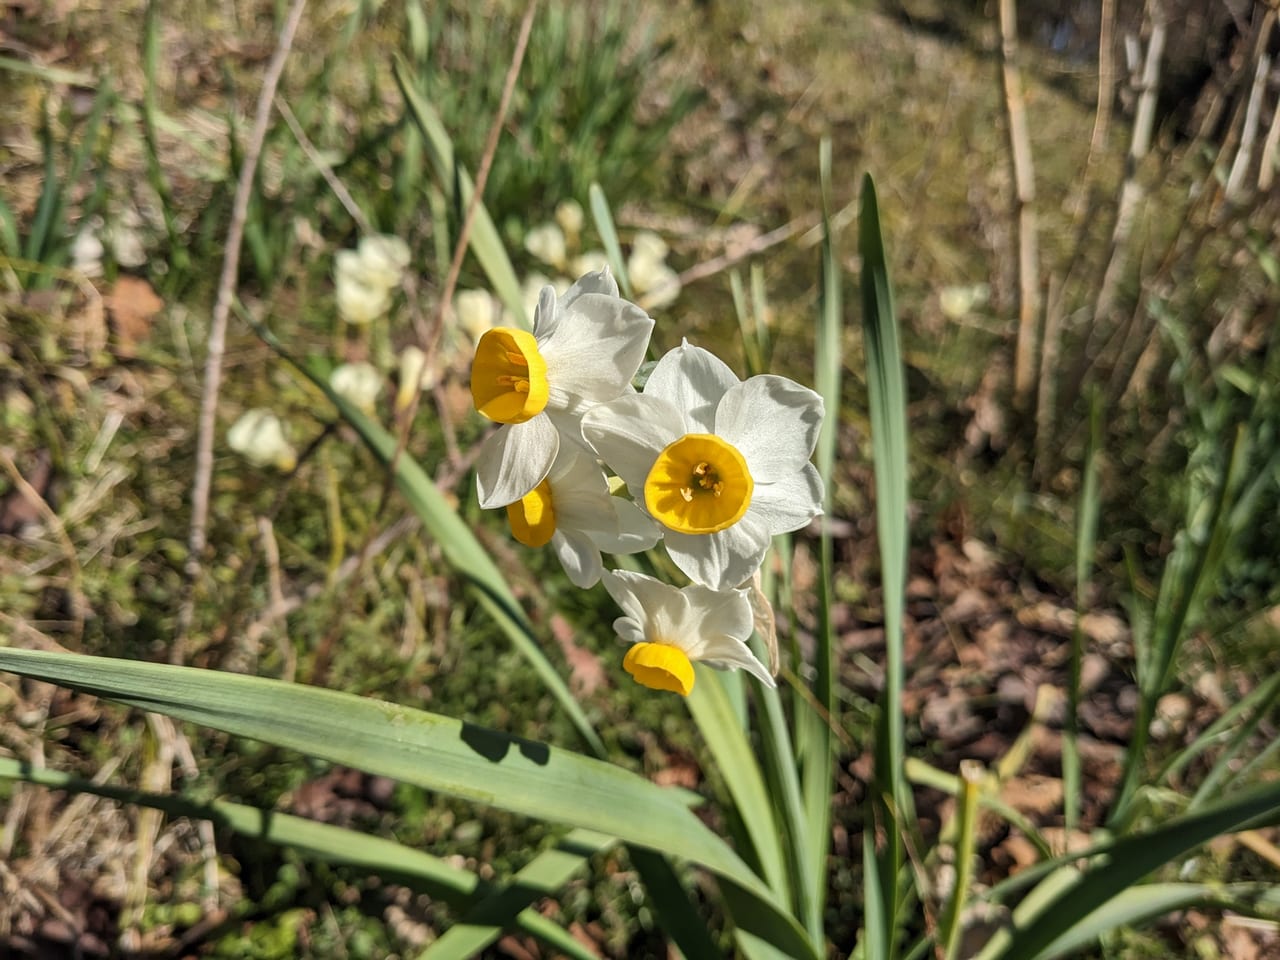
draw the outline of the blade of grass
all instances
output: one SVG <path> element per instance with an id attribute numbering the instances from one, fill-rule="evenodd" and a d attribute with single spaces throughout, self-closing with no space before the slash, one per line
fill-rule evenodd
<path id="1" fill-rule="evenodd" d="M 603 190 L 598 183 L 592 183 L 589 189 L 589 203 L 593 219 L 611 268 L 620 288 L 622 295 L 629 300 L 634 299 L 628 273 L 614 222 L 608 202 Z"/>
<path id="2" fill-rule="evenodd" d="M 664 789 L 612 764 L 420 710 L 331 690 L 249 676 L 170 665 L 34 650 L 0 648 L 0 669 L 70 687 L 131 706 L 243 736 L 508 811 L 602 833 L 700 864 L 716 873 L 750 907 L 734 915 L 740 925 L 802 958 L 817 958 L 803 931 L 756 874 L 688 808 L 683 792 Z"/>
<path id="3" fill-rule="evenodd" d="M 1067 711 L 1063 742 L 1064 820 L 1067 832 L 1074 830 L 1079 816 L 1081 789 L 1081 772 L 1078 745 L 1078 733 L 1081 674 L 1084 652 L 1083 617 L 1088 600 L 1091 572 L 1096 546 L 1100 501 L 1098 481 L 1097 456 L 1101 440 L 1101 394 L 1096 389 L 1090 396 L 1090 429 L 1083 464 L 1083 478 L 1078 509 L 1075 567 L 1076 593 L 1076 614 L 1072 638 Z"/>
<path id="4" fill-rule="evenodd" d="M 812 701 L 796 708 L 796 733 L 802 782 L 803 812 L 801 836 L 806 881 L 802 889 L 810 893 L 804 917 L 812 937 L 821 939 L 827 886 L 827 863 L 830 846 L 831 796 L 834 779 L 835 749 L 833 729 L 841 729 L 834 657 L 833 592 L 833 549 L 829 525 L 823 522 L 819 542 L 819 591 L 813 660 L 814 675 Z M 815 331 L 814 384 L 824 403 L 824 417 L 815 450 L 816 464 L 824 488 L 823 515 L 829 516 L 833 505 L 835 450 L 841 406 L 843 303 L 842 277 L 830 215 L 831 165 L 831 141 L 825 137 L 820 144 L 820 186 L 822 199 L 821 296 Z"/>
<path id="5" fill-rule="evenodd" d="M 1089 915 L 1158 868 L 1217 836 L 1280 823 L 1280 784 L 1273 783 L 1245 791 L 1169 821 L 1157 829 L 1095 847 L 1091 852 L 1069 854 L 1075 862 L 1086 856 L 1100 856 L 1097 865 L 1082 871 L 1063 867 L 1059 872 L 1071 874 L 1060 888 L 1042 900 L 1034 891 L 1028 898 L 1035 897 L 1036 909 L 1021 916 L 1015 911 L 1013 928 L 998 933 L 981 955 L 981 960 L 1011 957 L 1024 958 L 1039 957 L 1060 938 L 1068 934 Z M 1055 872 L 1039 886 L 1054 882 Z"/>
<path id="6" fill-rule="evenodd" d="M 952 896 L 942 919 L 938 938 L 945 946 L 946 960 L 957 959 L 962 929 L 962 912 L 972 878 L 972 868 L 976 845 L 976 825 L 979 800 L 984 773 L 980 764 L 975 761 L 961 761 L 962 787 L 959 798 L 959 828 L 954 850 L 955 881 Z"/>
<path id="7" fill-rule="evenodd" d="M 494 941 L 540 898 L 554 895 L 584 864 L 586 860 L 615 842 L 610 837 L 584 830 L 574 830 L 517 872 L 502 888 L 478 903 L 419 955 L 419 960 L 445 960 L 452 957 L 461 960 L 476 956 Z M 584 960 L 597 956 L 566 933 L 566 939 L 572 942 L 568 955 Z"/>
<path id="8" fill-rule="evenodd" d="M 1121 786 L 1109 817 L 1108 826 L 1114 829 L 1127 823 L 1146 762 L 1146 746 L 1157 703 L 1168 687 L 1182 642 L 1198 618 L 1205 594 L 1212 583 L 1234 529 L 1231 519 L 1232 509 L 1245 473 L 1249 447 L 1248 436 L 1242 428 L 1237 430 L 1228 463 L 1211 497 L 1188 511 L 1190 521 L 1166 562 L 1156 606 L 1148 661 L 1139 678 L 1139 703 L 1132 739 L 1126 751 Z M 1202 505 L 1208 505 L 1210 513 L 1202 532 L 1197 529 L 1196 517 Z"/>
<path id="9" fill-rule="evenodd" d="M 873 180 L 870 175 L 864 176 L 859 224 L 862 276 L 861 281 L 869 408 L 875 473 L 877 528 L 880 548 L 886 654 L 885 681 L 876 727 L 876 761 L 871 794 L 875 810 L 875 822 L 886 844 L 879 858 L 879 890 L 883 898 L 883 957 L 891 956 L 896 947 L 895 925 L 899 914 L 899 878 L 904 861 L 901 819 L 908 815 L 910 799 L 903 773 L 904 751 L 904 722 L 901 705 L 904 678 L 902 625 L 908 544 L 906 396 L 896 317 Z"/>
<path id="10" fill-rule="evenodd" d="M 463 210 L 471 203 L 474 187 L 471 177 L 455 157 L 452 141 L 435 111 L 420 92 L 420 86 L 410 66 L 397 54 L 393 66 L 393 72 L 413 122 L 424 137 L 429 157 L 442 187 L 449 193 L 451 205 Z M 530 328 L 530 319 L 525 312 L 520 284 L 499 233 L 483 203 L 478 203 L 470 234 L 470 247 L 493 287 L 493 291 L 517 320 L 518 325 L 526 329 Z"/>
<path id="11" fill-rule="evenodd" d="M 1103 934 L 1120 927 L 1134 928 L 1173 912 L 1196 907 L 1227 910 L 1246 916 L 1260 917 L 1274 921 L 1280 916 L 1280 889 L 1271 884 L 1253 883 L 1239 883 L 1222 885 L 1190 883 L 1160 883 L 1135 886 L 1123 891 L 1103 906 L 1091 913 L 1068 932 L 1048 946 L 1038 957 L 1045 959 L 1064 956 L 1094 945 Z"/>
<path id="12" fill-rule="evenodd" d="M 784 837 L 775 816 L 771 798 L 750 743 L 720 680 L 720 673 L 699 668 L 697 684 L 685 701 L 714 760 L 746 829 L 766 883 L 783 899 L 789 901 L 791 896 L 782 848 Z"/>

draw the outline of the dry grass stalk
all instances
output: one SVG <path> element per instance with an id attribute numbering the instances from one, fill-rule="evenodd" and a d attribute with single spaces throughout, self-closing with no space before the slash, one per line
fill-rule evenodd
<path id="1" fill-rule="evenodd" d="M 1108 259 L 1094 309 L 1095 323 L 1105 318 L 1113 307 L 1120 280 L 1128 261 L 1128 250 L 1138 209 L 1146 191 L 1138 177 L 1138 167 L 1149 152 L 1153 132 L 1160 71 L 1167 34 L 1167 27 L 1160 0 L 1151 0 L 1152 28 L 1140 74 L 1135 73 L 1138 101 L 1130 148 L 1126 161 L 1126 173 L 1121 189 Z"/>
<path id="2" fill-rule="evenodd" d="M 177 635 L 170 653 L 170 662 L 180 663 L 185 659 L 187 640 L 194 617 L 197 580 L 200 574 L 205 547 L 213 462 L 213 441 L 227 327 L 232 304 L 250 198 L 277 88 L 307 1 L 294 0 L 265 74 L 252 129 L 247 143 L 235 194 L 226 244 L 226 252 L 211 321 L 198 426 L 187 560 L 185 566 L 186 594 L 179 612 Z"/>
<path id="3" fill-rule="evenodd" d="M 1035 206 L 1035 177 L 1023 86 L 1017 59 L 1018 52 L 1016 0 L 1000 0 L 999 14 L 1002 43 L 1002 68 L 1006 113 L 1008 118 L 1010 147 L 1013 161 L 1018 222 L 1017 231 L 1019 285 L 1019 321 L 1015 353 L 1014 398 L 1016 406 L 1024 411 L 1030 408 L 1034 389 L 1040 334 L 1040 292 L 1038 234 Z"/>

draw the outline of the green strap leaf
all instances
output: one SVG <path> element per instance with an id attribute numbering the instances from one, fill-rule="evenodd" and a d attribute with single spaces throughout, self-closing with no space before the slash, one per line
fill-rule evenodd
<path id="1" fill-rule="evenodd" d="M 388 881 L 403 884 L 463 910 L 486 890 L 488 886 L 472 873 L 453 866 L 439 858 L 391 840 L 275 811 L 224 801 L 199 803 L 177 795 L 164 795 L 93 782 L 12 759 L 0 758 L 0 779 L 20 780 L 48 788 L 88 794 L 159 810 L 169 816 L 208 820 L 219 828 L 297 851 L 302 857 L 368 871 Z M 582 947 L 566 931 L 530 908 L 513 915 L 511 924 L 574 957 L 573 949 Z"/>
<path id="2" fill-rule="evenodd" d="M 686 805 L 683 792 L 666 790 L 612 764 L 428 712 L 340 692 L 257 677 L 168 665 L 55 652 L 2 648 L 0 669 L 77 689 L 143 709 L 269 743 L 515 813 L 616 836 L 628 842 L 693 861 L 715 872 L 750 908 L 734 914 L 739 925 L 799 957 L 817 957 L 804 932 L 761 881 L 720 837 L 711 832 Z"/>
<path id="3" fill-rule="evenodd" d="M 903 831 L 910 820 L 911 799 L 904 776 L 904 720 L 901 708 L 904 674 L 902 633 L 908 538 L 907 499 L 908 482 L 907 453 L 906 392 L 896 317 L 874 183 L 868 174 L 863 181 L 859 227 L 860 250 L 863 264 L 861 284 L 869 409 L 875 474 L 877 529 L 881 556 L 886 654 L 885 682 L 877 721 L 875 774 L 871 792 L 875 819 L 886 841 L 877 858 L 879 877 L 878 886 L 884 912 L 878 957 L 890 957 L 895 949 L 899 899 L 899 877 L 904 861 Z"/>
<path id="4" fill-rule="evenodd" d="M 1202 807 L 1197 812 L 1174 819 L 1158 829 L 1094 848 L 1097 865 L 1083 871 L 1064 866 L 1047 877 L 1026 898 L 1034 903 L 1034 909 L 1015 911 L 1013 928 L 996 936 L 981 955 L 982 960 L 1013 957 L 1030 958 L 1049 956 L 1049 948 L 1077 927 L 1085 918 L 1160 867 L 1205 842 L 1221 835 L 1280 822 L 1280 785 L 1274 783 L 1236 794 L 1224 801 Z M 1039 897 L 1040 889 L 1047 886 L 1053 888 L 1050 896 Z"/>

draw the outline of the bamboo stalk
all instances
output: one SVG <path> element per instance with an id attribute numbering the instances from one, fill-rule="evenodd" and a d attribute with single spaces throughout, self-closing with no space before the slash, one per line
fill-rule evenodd
<path id="1" fill-rule="evenodd" d="M 1002 72 L 1011 151 L 1014 170 L 1016 206 L 1018 214 L 1017 231 L 1019 285 L 1019 319 L 1015 355 L 1014 398 L 1016 407 L 1025 411 L 1032 407 L 1040 333 L 1040 294 L 1038 237 L 1035 206 L 1035 178 L 1023 87 L 1017 60 L 1018 51 L 1016 9 L 1016 0 L 1000 0 L 999 15 L 1002 43 Z"/>

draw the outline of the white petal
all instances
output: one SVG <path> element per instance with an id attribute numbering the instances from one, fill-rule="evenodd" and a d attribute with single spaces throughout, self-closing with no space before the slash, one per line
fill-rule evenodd
<path id="1" fill-rule="evenodd" d="M 616 539 L 619 533 L 618 520 L 613 501 L 606 488 L 598 490 L 576 490 L 571 492 L 553 484 L 557 529 L 573 530 L 589 536 L 594 541 L 599 536 L 609 540 Z"/>
<path id="2" fill-rule="evenodd" d="M 569 578 L 577 587 L 584 589 L 594 586 L 599 580 L 603 569 L 600 552 L 586 535 L 575 531 L 559 528 L 552 536 L 551 544 L 561 564 Z"/>
<path id="3" fill-rule="evenodd" d="M 812 519 L 822 513 L 823 485 L 816 469 L 811 463 L 805 463 L 802 469 L 773 483 L 756 485 L 744 520 L 751 519 L 766 528 L 770 535 L 793 531 L 802 528 Z"/>
<path id="4" fill-rule="evenodd" d="M 654 321 L 637 306 L 619 298 L 595 293 L 583 293 L 567 308 L 559 307 L 559 320 L 546 336 L 538 335 L 539 349 L 547 365 L 547 376 L 551 391 L 549 407 L 573 409 L 576 403 L 596 403 L 613 399 L 625 392 L 645 355 Z"/>
<path id="5" fill-rule="evenodd" d="M 754 624 L 750 602 L 744 590 L 713 590 L 698 584 L 692 584 L 682 589 L 688 599 L 693 621 L 685 626 L 687 630 L 698 637 L 696 645 L 687 651 L 692 658 L 702 660 L 710 656 L 708 650 L 721 639 L 730 639 L 736 642 L 741 642 L 751 635 Z"/>
<path id="6" fill-rule="evenodd" d="M 592 407 L 582 418 L 582 434 L 609 467 L 630 487 L 633 496 L 639 496 L 649 472 L 661 451 L 684 432 L 679 411 L 660 398 L 639 394 L 632 394 Z"/>
<path id="7" fill-rule="evenodd" d="M 635 505 L 618 497 L 611 497 L 618 532 L 613 533 L 600 529 L 586 531 L 595 545 L 602 551 L 617 555 L 632 554 L 652 548 L 661 537 L 661 528 L 646 514 Z"/>
<path id="8" fill-rule="evenodd" d="M 587 272 L 576 281 L 560 298 L 560 305 L 563 310 L 571 306 L 578 297 L 587 293 L 593 293 L 615 298 L 619 296 L 619 288 L 608 267 L 606 258 L 606 265 L 593 272 Z"/>
<path id="9" fill-rule="evenodd" d="M 770 544 L 770 531 L 753 518 L 749 510 L 742 520 L 723 531 L 711 534 L 691 535 L 668 530 L 664 531 L 664 540 L 668 553 L 675 564 L 695 582 L 715 590 L 725 590 L 738 587 L 752 576 L 759 567 Z"/>
<path id="10" fill-rule="evenodd" d="M 621 617 L 614 620 L 613 627 L 618 637 L 626 643 L 631 644 L 645 642 L 644 632 L 640 624 L 634 619 L 627 617 Z"/>
<path id="11" fill-rule="evenodd" d="M 481 507 L 488 509 L 505 506 L 524 496 L 545 478 L 555 458 L 559 445 L 559 434 L 546 416 L 538 415 L 524 423 L 504 425 L 484 441 L 477 463 L 477 489 Z"/>
<path id="12" fill-rule="evenodd" d="M 686 426 L 682 433 L 715 433 L 716 407 L 727 391 L 738 384 L 739 380 L 729 367 L 708 351 L 685 343 L 667 353 L 657 363 L 644 387 L 644 395 L 664 398 L 681 412 Z"/>
<path id="13" fill-rule="evenodd" d="M 562 316 L 561 312 L 557 309 L 557 299 L 554 287 L 548 283 L 540 287 L 537 301 L 534 311 L 534 334 L 539 346 L 553 334 L 559 323 Z"/>
<path id="14" fill-rule="evenodd" d="M 754 376 L 726 392 L 715 414 L 715 433 L 736 447 L 744 456 L 753 479 L 758 482 L 771 482 L 796 472 L 812 455 L 822 422 L 824 409 L 822 398 L 815 392 L 783 377 L 768 375 Z"/>
<path id="15" fill-rule="evenodd" d="M 718 643 L 700 661 L 718 669 L 731 669 L 736 668 L 745 669 L 769 687 L 776 687 L 776 682 L 765 666 L 743 642 L 723 640 Z"/>
<path id="16" fill-rule="evenodd" d="M 651 577 L 627 571 L 605 571 L 600 578 L 606 589 L 628 617 L 640 625 L 645 640 L 649 642 L 663 642 L 683 647 L 683 643 L 689 640 L 678 628 L 688 621 L 688 599 L 680 590 Z"/>

